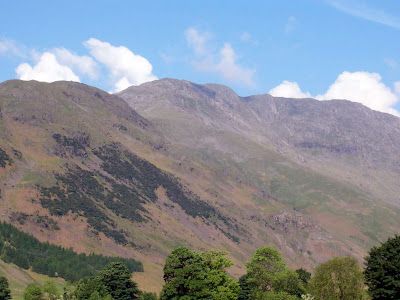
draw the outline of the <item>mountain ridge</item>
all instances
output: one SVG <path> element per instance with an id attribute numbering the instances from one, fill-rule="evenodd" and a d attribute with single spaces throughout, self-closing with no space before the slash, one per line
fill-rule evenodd
<path id="1" fill-rule="evenodd" d="M 387 114 L 374 111 L 358 103 L 342 100 L 319 101 L 312 99 L 300 99 L 276 98 L 269 95 L 262 95 L 250 96 L 242 98 L 235 94 L 228 106 L 223 106 L 210 102 L 215 99 L 215 95 L 203 101 L 209 93 L 192 100 L 194 92 L 184 95 L 184 89 L 180 89 L 182 82 L 167 79 L 168 87 L 173 91 L 159 92 L 159 98 L 145 92 L 150 85 L 153 91 L 163 84 L 162 80 L 137 87 L 131 87 L 124 91 L 119 93 L 131 106 L 137 108 L 140 113 L 154 120 L 162 120 L 163 116 L 152 113 L 158 106 L 166 111 L 178 108 L 174 113 L 185 119 L 195 118 L 204 124 L 207 128 L 219 126 L 225 130 L 237 129 L 248 136 L 254 135 L 254 139 L 274 146 L 276 151 L 289 151 L 306 155 L 311 151 L 329 152 L 340 155 L 340 159 L 346 159 L 346 154 L 357 154 L 350 157 L 360 160 L 358 165 L 364 168 L 375 168 L 379 163 L 398 173 L 400 168 L 396 149 L 400 148 L 400 118 Z M 190 86 L 191 82 L 183 81 L 186 87 Z M 178 83 L 177 87 L 173 87 L 173 83 Z M 223 120 L 219 125 L 218 118 Z M 391 199 L 391 203 L 399 202 Z M 131 92 L 135 97 L 130 97 Z M 178 143 L 182 139 L 176 139 Z M 187 125 L 185 129 L 191 128 Z"/>
<path id="2" fill-rule="evenodd" d="M 400 225 L 398 173 L 396 150 L 399 141 L 396 137 L 400 122 L 396 118 L 374 112 L 357 104 L 331 101 L 277 99 L 267 95 L 242 98 L 227 87 L 211 84 L 203 85 L 169 79 L 146 83 L 114 95 L 80 83 L 66 82 L 48 83 L 13 81 L 0 84 L 0 163 L 0 181 L 1 186 L 0 219 L 10 223 L 42 240 L 83 252 L 134 258 L 144 263 L 144 273 L 134 275 L 144 289 L 158 291 L 162 283 L 162 268 L 165 257 L 175 246 L 184 245 L 197 249 L 218 249 L 228 252 L 238 266 L 230 272 L 236 276 L 243 274 L 243 264 L 257 247 L 267 244 L 278 246 L 290 265 L 309 268 L 335 255 L 354 255 L 361 260 L 367 249 L 397 231 Z"/>

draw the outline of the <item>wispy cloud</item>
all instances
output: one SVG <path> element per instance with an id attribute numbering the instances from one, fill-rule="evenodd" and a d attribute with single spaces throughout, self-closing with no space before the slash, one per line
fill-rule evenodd
<path id="1" fill-rule="evenodd" d="M 23 58 L 26 57 L 26 53 L 27 51 L 23 45 L 18 44 L 14 41 L 9 39 L 1 38 L 0 39 L 0 55 L 9 55 Z"/>
<path id="2" fill-rule="evenodd" d="M 400 30 L 400 18 L 392 15 L 386 12 L 382 9 L 370 6 L 365 3 L 358 0 L 326 0 L 326 3 L 339 10 L 350 15 L 387 26 Z"/>
<path id="3" fill-rule="evenodd" d="M 297 25 L 297 20 L 294 16 L 290 16 L 287 20 L 284 30 L 286 34 L 288 34 L 294 31 Z"/>
<path id="4" fill-rule="evenodd" d="M 185 31 L 185 35 L 187 43 L 194 53 L 194 57 L 192 63 L 197 70 L 205 72 L 217 73 L 225 79 L 231 82 L 235 82 L 245 86 L 252 87 L 254 86 L 254 77 L 255 71 L 254 69 L 243 66 L 238 62 L 239 58 L 235 50 L 230 43 L 225 42 L 221 48 L 217 49 L 213 49 L 209 42 L 212 35 L 207 32 L 202 32 L 192 26 Z"/>

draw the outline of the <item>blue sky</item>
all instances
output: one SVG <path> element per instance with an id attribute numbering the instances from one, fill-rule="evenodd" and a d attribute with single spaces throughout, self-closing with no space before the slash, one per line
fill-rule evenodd
<path id="1" fill-rule="evenodd" d="M 108 91 L 117 91 L 131 84 L 137 84 L 157 78 L 172 77 L 201 83 L 210 82 L 226 84 L 242 95 L 271 92 L 275 96 L 302 97 L 315 97 L 319 99 L 342 98 L 360 102 L 374 109 L 395 114 L 400 110 L 400 1 L 394 0 L 371 1 L 361 0 L 204 1 L 22 1 L 15 0 L 2 2 L 0 13 L 0 81 L 16 78 L 50 81 L 62 79 L 79 81 L 100 87 Z"/>

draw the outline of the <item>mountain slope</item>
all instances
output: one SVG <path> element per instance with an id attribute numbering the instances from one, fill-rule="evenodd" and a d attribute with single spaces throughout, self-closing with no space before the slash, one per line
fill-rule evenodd
<path id="1" fill-rule="evenodd" d="M 161 124 L 165 134 L 170 140 L 191 148 L 210 147 L 223 152 L 232 152 L 232 156 L 246 159 L 247 149 L 233 148 L 229 141 L 221 140 L 233 135 L 243 140 L 247 140 L 282 154 L 289 159 L 326 175 L 337 173 L 334 177 L 344 176 L 355 185 L 360 185 L 375 197 L 385 200 L 393 204 L 400 205 L 399 192 L 399 183 L 396 177 L 400 172 L 400 162 L 398 158 L 398 150 L 400 146 L 400 120 L 396 117 L 370 110 L 360 104 L 342 100 L 318 101 L 311 99 L 293 99 L 277 98 L 267 95 L 240 97 L 227 87 L 216 85 L 199 85 L 184 81 L 165 79 L 130 88 L 118 94 L 143 115 L 154 122 Z"/>
<path id="2" fill-rule="evenodd" d="M 164 258 L 171 249 L 180 244 L 191 244 L 197 247 L 214 245 L 227 249 L 237 243 L 236 224 L 232 218 L 191 190 L 187 182 L 177 177 L 171 168 L 175 162 L 169 158 L 162 136 L 152 124 L 134 111 L 120 98 L 82 84 L 66 82 L 58 82 L 50 84 L 34 82 L 8 81 L 0 85 L 0 147 L 1 219 L 14 224 L 42 240 L 68 247 L 81 252 L 91 252 L 137 258 L 144 263 L 145 271 L 154 270 L 145 277 L 155 279 L 149 283 L 151 288 L 159 289 L 162 282 L 161 271 Z"/>
<path id="3" fill-rule="evenodd" d="M 130 88 L 118 94 L 163 132 L 165 138 L 173 144 L 176 157 L 185 161 L 204 165 L 210 173 L 214 174 L 212 187 L 217 184 L 226 185 L 228 181 L 244 190 L 249 190 L 246 201 L 254 201 L 269 213 L 250 217 L 268 220 L 277 211 L 285 215 L 271 218 L 283 219 L 284 226 L 296 222 L 296 214 L 311 218 L 310 222 L 324 230 L 324 238 L 329 236 L 344 243 L 346 250 L 336 246 L 321 251 L 310 245 L 303 246 L 314 253 L 312 259 L 322 260 L 324 251 L 356 253 L 361 257 L 366 248 L 381 240 L 387 235 L 398 231 L 399 195 L 400 191 L 398 150 L 400 146 L 400 118 L 373 111 L 359 104 L 341 100 L 321 101 L 310 99 L 295 99 L 275 98 L 269 95 L 240 97 L 227 87 L 212 84 L 200 85 L 185 81 L 165 79 Z M 290 239 L 285 233 L 284 240 Z M 295 248 L 292 241 L 290 248 Z"/>
<path id="4" fill-rule="evenodd" d="M 167 79 L 144 84 L 113 95 L 83 84 L 68 82 L 47 83 L 10 81 L 0 84 L 0 219 L 13 224 L 41 240 L 71 248 L 76 251 L 134 258 L 144 263 L 144 273 L 135 273 L 135 278 L 144 289 L 158 291 L 162 283 L 162 269 L 165 257 L 176 246 L 185 245 L 198 249 L 216 249 L 227 251 L 238 267 L 230 272 L 235 275 L 242 274 L 244 264 L 256 247 L 272 243 L 282 251 L 291 265 L 310 267 L 335 255 L 353 254 L 362 259 L 366 249 L 398 230 L 400 224 L 398 170 L 395 150 L 399 144 L 398 134 L 400 126 L 398 119 L 346 101 L 320 102 L 309 99 L 300 100 L 278 99 L 267 95 L 242 98 L 226 87 L 217 85 L 199 85 L 184 81 Z"/>

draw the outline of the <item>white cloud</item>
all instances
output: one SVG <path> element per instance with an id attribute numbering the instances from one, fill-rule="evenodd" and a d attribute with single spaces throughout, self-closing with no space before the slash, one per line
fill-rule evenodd
<path id="1" fill-rule="evenodd" d="M 397 94 L 398 94 L 399 97 L 400 95 L 400 81 L 398 81 L 394 83 L 394 89 Z"/>
<path id="2" fill-rule="evenodd" d="M 185 31 L 185 34 L 188 45 L 192 48 L 196 57 L 192 62 L 195 67 L 200 71 L 217 73 L 227 80 L 232 82 L 236 82 L 248 86 L 254 86 L 254 76 L 255 70 L 248 68 L 242 66 L 237 62 L 238 58 L 236 53 L 232 46 L 228 43 L 224 43 L 223 47 L 215 51 L 211 50 L 208 44 L 210 34 L 201 32 L 196 29 L 191 27 Z"/>
<path id="3" fill-rule="evenodd" d="M 0 39 L 0 55 L 5 55 L 10 54 L 10 55 L 23 57 L 24 56 L 21 47 L 17 45 L 17 43 L 11 40 L 7 39 Z"/>
<path id="4" fill-rule="evenodd" d="M 393 113 L 394 106 L 399 100 L 392 90 L 383 83 L 381 77 L 378 73 L 360 72 L 343 72 L 338 76 L 336 80 L 328 89 L 324 95 L 317 96 L 317 98 L 324 100 L 335 99 L 345 99 L 359 102 L 372 109 L 384 112 Z"/>
<path id="5" fill-rule="evenodd" d="M 186 40 L 188 44 L 194 51 L 196 55 L 206 55 L 208 51 L 207 48 L 207 43 L 208 41 L 211 36 L 211 34 L 206 32 L 200 32 L 196 29 L 192 27 L 186 29 L 185 34 Z"/>
<path id="6" fill-rule="evenodd" d="M 80 81 L 79 77 L 67 66 L 60 64 L 56 57 L 53 53 L 48 52 L 44 52 L 38 59 L 34 67 L 27 63 L 23 63 L 19 65 L 16 69 L 16 73 L 19 79 L 24 80 L 35 80 L 47 82 L 51 82 L 61 80 L 81 82 Z"/>
<path id="7" fill-rule="evenodd" d="M 158 79 L 152 72 L 153 69 L 151 63 L 144 57 L 134 53 L 124 46 L 114 46 L 107 42 L 104 42 L 94 38 L 92 38 L 83 43 L 89 50 L 91 55 L 98 61 L 106 66 L 111 73 L 111 77 L 114 87 L 114 91 L 120 91 L 132 85 L 138 85 L 150 81 Z"/>
<path id="8" fill-rule="evenodd" d="M 347 14 L 387 26 L 397 29 L 400 29 L 400 19 L 384 11 L 384 10 L 369 6 L 365 3 L 357 0 L 326 0 L 327 3 L 337 9 Z"/>
<path id="9" fill-rule="evenodd" d="M 384 62 L 389 68 L 393 69 L 397 69 L 399 65 L 397 61 L 395 59 L 391 58 L 386 58 L 385 57 Z"/>
<path id="10" fill-rule="evenodd" d="M 248 43 L 252 41 L 252 37 L 250 33 L 246 32 L 243 32 L 240 36 L 240 40 L 243 42 Z"/>
<path id="11" fill-rule="evenodd" d="M 296 27 L 297 23 L 297 19 L 293 16 L 290 16 L 287 20 L 287 22 L 286 22 L 284 30 L 286 34 L 288 34 L 294 31 Z"/>
<path id="12" fill-rule="evenodd" d="M 88 76 L 92 79 L 96 79 L 98 76 L 98 68 L 97 64 L 92 57 L 86 56 L 85 55 L 81 56 L 75 54 L 64 48 L 54 48 L 51 52 L 56 55 L 57 59 L 61 64 L 66 65 L 70 67 L 75 70 L 75 69 L 80 73 Z"/>
<path id="13" fill-rule="evenodd" d="M 221 73 L 223 77 L 231 81 L 241 82 L 248 86 L 252 86 L 254 84 L 253 77 L 255 71 L 241 66 L 237 62 L 237 56 L 234 50 L 230 44 L 225 43 L 223 47 L 220 51 L 220 59 L 215 67 L 217 71 Z"/>
<path id="14" fill-rule="evenodd" d="M 269 91 L 269 94 L 276 97 L 295 98 L 307 98 L 311 97 L 310 93 L 302 91 L 299 86 L 298 83 L 285 80 L 280 84 Z"/>
<path id="15" fill-rule="evenodd" d="M 364 72 L 360 71 L 356 72 L 349 72 L 345 71 L 339 75 L 333 84 L 332 83 L 325 93 L 314 97 L 319 100 L 342 99 L 360 103 L 374 110 L 388 113 L 399 116 L 400 116 L 399 110 L 396 110 L 396 106 L 400 101 L 400 82 L 395 82 L 393 90 L 382 82 L 381 76 L 377 73 Z M 298 98 L 303 98 L 304 96 L 311 97 L 310 93 L 304 93 L 296 82 L 291 82 L 285 81 L 271 90 L 270 93 L 275 96 Z"/>

